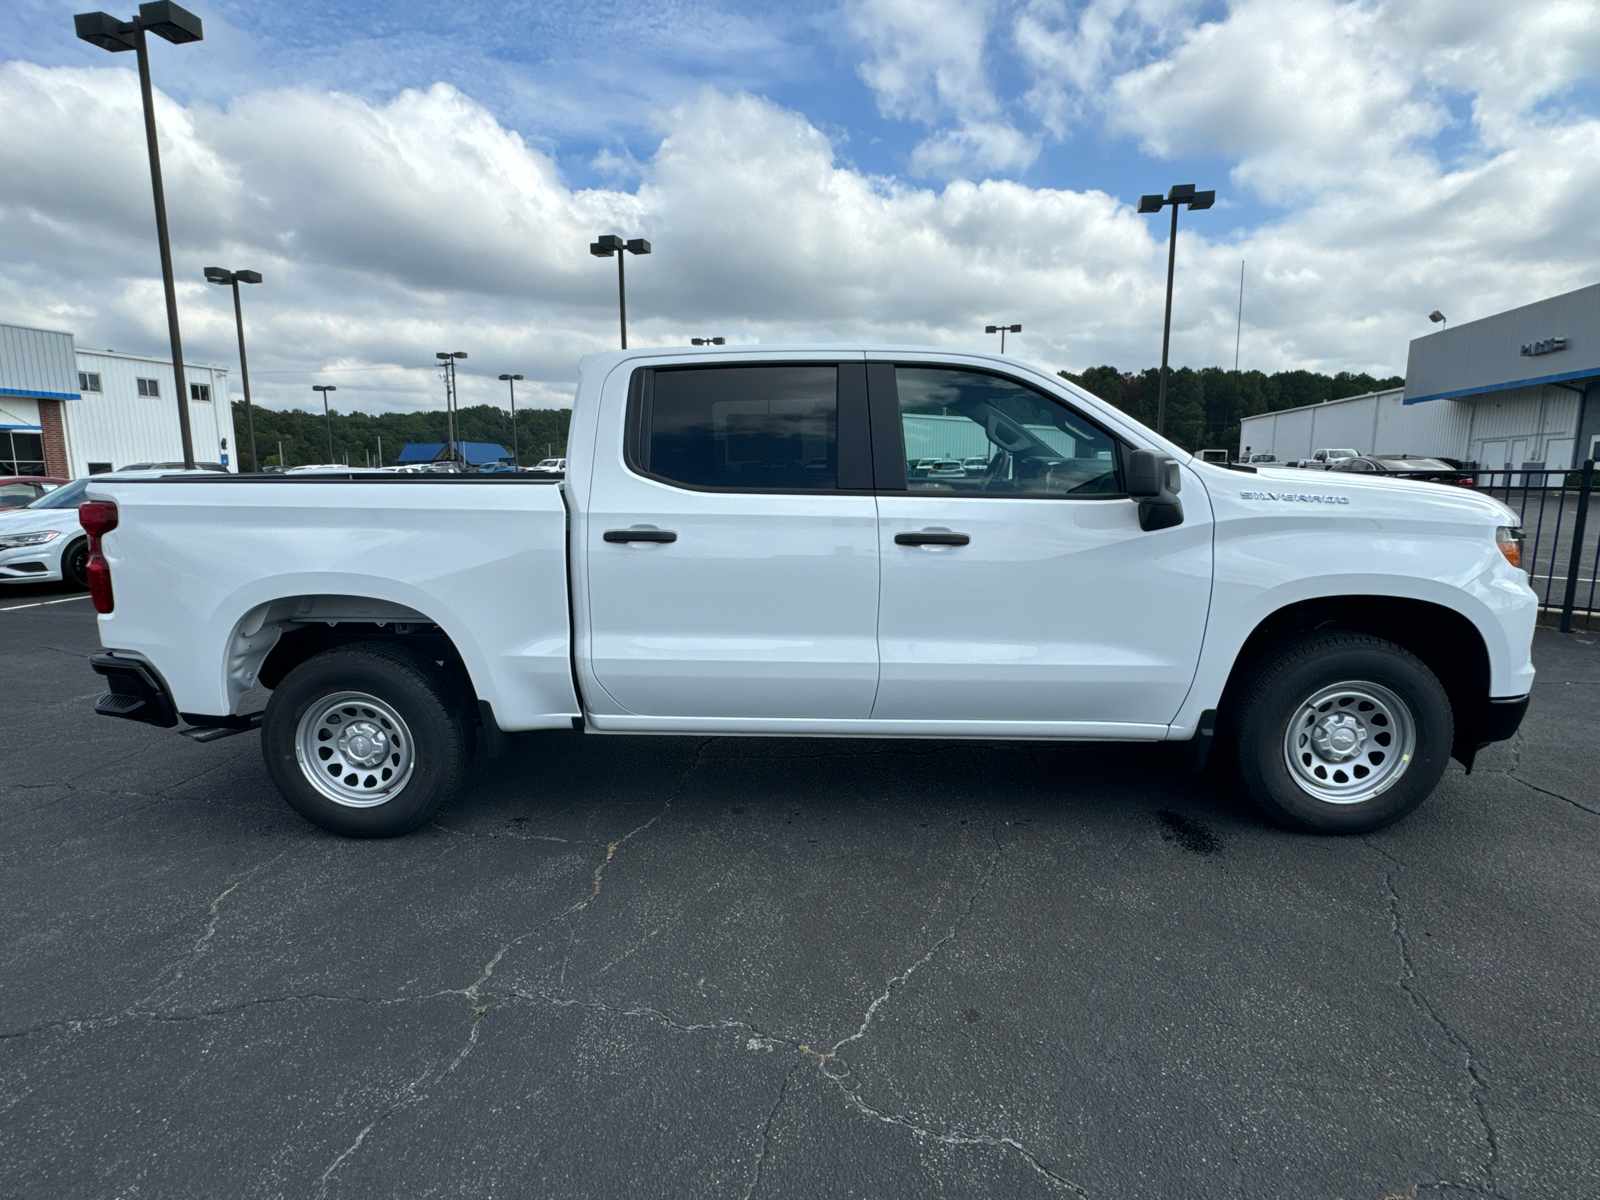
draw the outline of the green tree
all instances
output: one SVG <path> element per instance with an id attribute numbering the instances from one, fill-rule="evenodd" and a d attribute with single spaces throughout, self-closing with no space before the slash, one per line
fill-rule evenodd
<path id="1" fill-rule="evenodd" d="M 257 449 L 262 466 L 291 466 L 329 462 L 329 427 L 331 423 L 333 460 L 354 466 L 379 465 L 380 439 L 383 465 L 392 465 L 407 443 L 441 443 L 447 440 L 447 417 L 444 411 L 377 414 L 331 412 L 331 422 L 322 414 L 296 409 L 285 411 L 255 407 L 254 415 Z M 522 465 L 534 464 L 548 454 L 564 455 L 571 413 L 565 409 L 519 409 L 517 416 L 518 461 Z M 510 412 L 487 404 L 457 410 L 458 439 L 465 441 L 494 443 L 512 448 Z M 242 402 L 234 405 L 235 427 L 241 443 L 237 457 L 242 467 L 248 467 L 248 433 Z M 278 448 L 282 439 L 284 463 L 278 464 Z"/>

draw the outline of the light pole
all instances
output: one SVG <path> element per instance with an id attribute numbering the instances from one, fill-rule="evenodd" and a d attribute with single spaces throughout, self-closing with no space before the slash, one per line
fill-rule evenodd
<path id="1" fill-rule="evenodd" d="M 184 368 L 172 264 L 147 49 L 146 30 L 178 45 L 203 39 L 202 20 L 169 0 L 153 3 L 144 3 L 132 21 L 121 21 L 105 12 L 78 14 L 74 17 L 76 37 L 113 53 L 136 50 L 163 280 L 185 468 L 194 470 L 195 462 L 188 408 L 189 397 Z"/>
<path id="2" fill-rule="evenodd" d="M 513 438 L 513 467 L 520 467 L 520 459 L 517 432 L 514 383 L 525 378 L 520 374 L 501 374 L 498 379 L 508 382 L 508 387 L 510 391 L 511 415 Z"/>
<path id="3" fill-rule="evenodd" d="M 1443 313 L 1437 309 L 1429 313 L 1429 319 L 1431 322 L 1441 324 L 1442 327 L 1447 328 L 1447 319 Z"/>
<path id="4" fill-rule="evenodd" d="M 651 253 L 651 245 L 646 239 L 636 238 L 625 241 L 616 235 L 602 235 L 590 247 L 591 254 L 597 257 L 610 257 L 615 253 L 618 263 L 619 302 L 621 334 L 621 348 L 627 349 L 625 276 L 624 267 L 625 258 L 624 251 L 637 255 L 647 255 Z"/>
<path id="5" fill-rule="evenodd" d="M 447 391 L 447 436 L 449 441 L 450 459 L 453 463 L 458 461 L 456 419 L 456 360 L 468 358 L 467 352 L 436 352 L 436 359 L 440 360 L 445 371 Z"/>
<path id="6" fill-rule="evenodd" d="M 253 412 L 242 320 L 239 283 L 257 284 L 263 281 L 261 274 L 250 270 L 231 271 L 215 267 L 206 267 L 204 271 L 205 278 L 212 283 L 222 285 L 231 284 L 235 310 L 243 386 L 247 413 L 247 423 L 253 472 L 259 472 L 253 417 Z"/>
<path id="7" fill-rule="evenodd" d="M 989 325 L 985 327 L 985 333 L 992 334 L 998 332 L 1001 338 L 1001 353 L 1005 354 L 1005 336 L 1007 332 L 1019 333 L 1023 330 L 1020 324 L 1007 325 Z"/>
<path id="8" fill-rule="evenodd" d="M 725 345 L 726 338 L 718 336 L 709 338 L 695 337 L 690 339 L 692 345 L 698 346 L 709 345 Z"/>
<path id="9" fill-rule="evenodd" d="M 1160 374 L 1156 431 L 1164 435 L 1169 346 L 1175 263 L 1175 248 L 1179 208 L 1187 205 L 1192 211 L 1211 208 L 1215 199 L 1215 190 L 1197 191 L 1194 185 L 1173 185 L 1165 199 L 1158 194 L 1141 196 L 1137 211 L 1142 214 L 1159 213 L 1166 205 L 1172 208 L 1161 370 Z"/>
<path id="10" fill-rule="evenodd" d="M 327 393 L 338 389 L 335 385 L 312 385 L 312 389 L 321 393 L 324 404 L 327 427 L 330 465 L 334 460 L 334 454 L 331 424 L 331 412 L 329 408 Z"/>

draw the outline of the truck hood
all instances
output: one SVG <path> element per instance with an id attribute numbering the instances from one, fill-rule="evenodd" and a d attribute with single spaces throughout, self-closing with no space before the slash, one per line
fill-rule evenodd
<path id="1" fill-rule="evenodd" d="M 1512 526 L 1520 524 L 1520 519 L 1511 508 L 1473 488 L 1411 480 L 1289 468 L 1259 468 L 1255 474 L 1207 465 L 1195 460 L 1190 466 L 1201 471 L 1208 488 L 1271 494 L 1268 498 L 1303 504 L 1299 497 L 1336 496 L 1355 502 L 1362 496 L 1380 498 L 1387 504 L 1402 502 L 1408 507 L 1437 510 L 1440 516 L 1451 515 L 1454 519 Z"/>

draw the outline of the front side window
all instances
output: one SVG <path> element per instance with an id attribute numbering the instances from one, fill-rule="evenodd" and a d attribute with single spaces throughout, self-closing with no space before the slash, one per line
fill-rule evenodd
<path id="1" fill-rule="evenodd" d="M 1085 497 L 1120 494 L 1117 446 L 1112 438 L 1060 403 L 1008 379 L 977 372 L 946 368 L 896 367 L 895 374 L 907 466 L 907 489 L 912 492 L 1043 497 Z"/>
<path id="2" fill-rule="evenodd" d="M 151 378 L 137 378 L 138 395 L 142 397 L 160 397 L 159 380 Z"/>
<path id="3" fill-rule="evenodd" d="M 633 466 L 651 476 L 686 487 L 720 490 L 797 490 L 834 489 L 837 485 L 837 368 L 833 365 L 756 366 L 659 369 L 643 377 Z"/>
<path id="4" fill-rule="evenodd" d="M 101 377 L 99 373 L 79 372 L 79 385 L 81 393 L 102 393 Z"/>
<path id="5" fill-rule="evenodd" d="M 204 384 L 190 384 L 191 400 L 202 402 L 209 402 L 211 398 L 210 387 Z"/>

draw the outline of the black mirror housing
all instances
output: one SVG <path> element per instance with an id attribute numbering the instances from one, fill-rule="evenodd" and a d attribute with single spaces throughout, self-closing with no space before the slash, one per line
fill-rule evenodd
<path id="1" fill-rule="evenodd" d="M 1147 532 L 1172 527 L 1183 523 L 1183 512 L 1178 493 L 1181 487 L 1181 475 L 1178 463 L 1173 459 L 1149 450 L 1138 449 L 1128 453 L 1126 494 L 1139 501 L 1140 528 Z"/>

